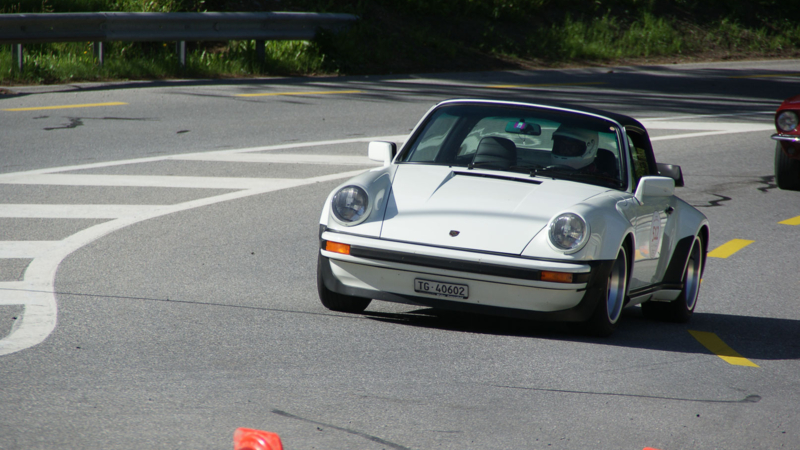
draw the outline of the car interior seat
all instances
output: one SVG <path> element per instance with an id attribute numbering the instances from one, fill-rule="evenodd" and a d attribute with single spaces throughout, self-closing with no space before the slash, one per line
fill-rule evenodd
<path id="1" fill-rule="evenodd" d="M 479 143 L 470 167 L 480 167 L 497 168 L 503 170 L 508 169 L 511 165 L 516 165 L 517 157 L 517 151 L 516 146 L 510 139 L 499 137 L 484 137 Z"/>
<path id="2" fill-rule="evenodd" d="M 619 178 L 619 171 L 617 161 L 614 153 L 606 149 L 598 149 L 595 159 L 595 165 L 600 173 L 615 178 Z"/>

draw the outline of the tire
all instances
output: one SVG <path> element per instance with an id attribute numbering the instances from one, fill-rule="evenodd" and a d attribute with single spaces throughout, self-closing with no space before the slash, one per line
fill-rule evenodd
<path id="1" fill-rule="evenodd" d="M 627 294 L 628 276 L 628 261 L 626 248 L 622 247 L 619 251 L 608 277 L 602 298 L 597 304 L 596 308 L 586 325 L 588 334 L 599 337 L 606 337 L 611 335 L 615 330 L 619 322 Z"/>
<path id="2" fill-rule="evenodd" d="M 330 290 L 325 286 L 322 274 L 323 264 L 330 264 L 326 259 L 321 256 L 318 257 L 317 272 L 317 281 L 318 295 L 321 302 L 327 309 L 334 311 L 350 313 L 361 313 L 367 308 L 372 299 L 369 299 L 341 294 Z"/>
<path id="3" fill-rule="evenodd" d="M 775 157 L 775 180 L 776 184 L 780 189 L 785 190 L 800 191 L 800 160 L 790 158 L 782 149 L 781 143 L 779 141 L 776 146 Z"/>
<path id="4" fill-rule="evenodd" d="M 704 267 L 703 250 L 704 246 L 701 238 L 697 235 L 691 247 L 682 278 L 683 287 L 678 297 L 670 302 L 658 302 L 648 301 L 642 304 L 642 311 L 644 316 L 649 319 L 678 323 L 685 323 L 690 320 L 696 307 Z"/>

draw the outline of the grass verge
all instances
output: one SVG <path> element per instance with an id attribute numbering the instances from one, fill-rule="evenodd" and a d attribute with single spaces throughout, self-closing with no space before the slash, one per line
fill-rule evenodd
<path id="1" fill-rule="evenodd" d="M 441 0 L 434 2 L 419 0 L 287 0 L 279 2 L 247 0 L 62 0 L 51 3 L 47 0 L 0 0 L 0 13 L 110 11 L 157 12 L 180 11 L 256 11 L 276 9 L 323 12 L 343 12 L 357 14 L 361 19 L 347 31 L 339 34 L 322 33 L 315 41 L 269 41 L 265 61 L 257 61 L 254 41 L 190 43 L 186 68 L 178 65 L 173 43 L 106 43 L 104 66 L 97 65 L 90 42 L 25 45 L 23 72 L 16 70 L 10 45 L 0 47 L 0 84 L 54 83 L 132 79 L 207 78 L 285 75 L 373 74 L 508 69 L 745 58 L 800 57 L 800 23 L 789 19 L 800 15 L 800 4 L 781 4 L 775 0 L 711 0 L 696 2 L 689 0 L 571 0 L 569 10 L 545 0 Z"/>

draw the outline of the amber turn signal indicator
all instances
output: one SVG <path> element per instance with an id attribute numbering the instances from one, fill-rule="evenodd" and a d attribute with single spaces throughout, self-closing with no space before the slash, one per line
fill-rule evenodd
<path id="1" fill-rule="evenodd" d="M 571 273 L 556 272 L 548 271 L 541 271 L 541 281 L 545 281 L 565 283 L 573 283 L 573 274 Z"/>
<path id="2" fill-rule="evenodd" d="M 329 241 L 327 241 L 325 248 L 326 251 L 338 253 L 348 255 L 350 254 L 350 245 Z"/>

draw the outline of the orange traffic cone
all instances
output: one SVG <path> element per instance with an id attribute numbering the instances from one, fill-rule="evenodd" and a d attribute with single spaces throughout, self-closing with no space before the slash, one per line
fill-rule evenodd
<path id="1" fill-rule="evenodd" d="M 239 428 L 235 430 L 233 438 L 234 444 L 234 450 L 283 450 L 282 444 L 278 434 L 271 432 L 245 428 Z"/>

